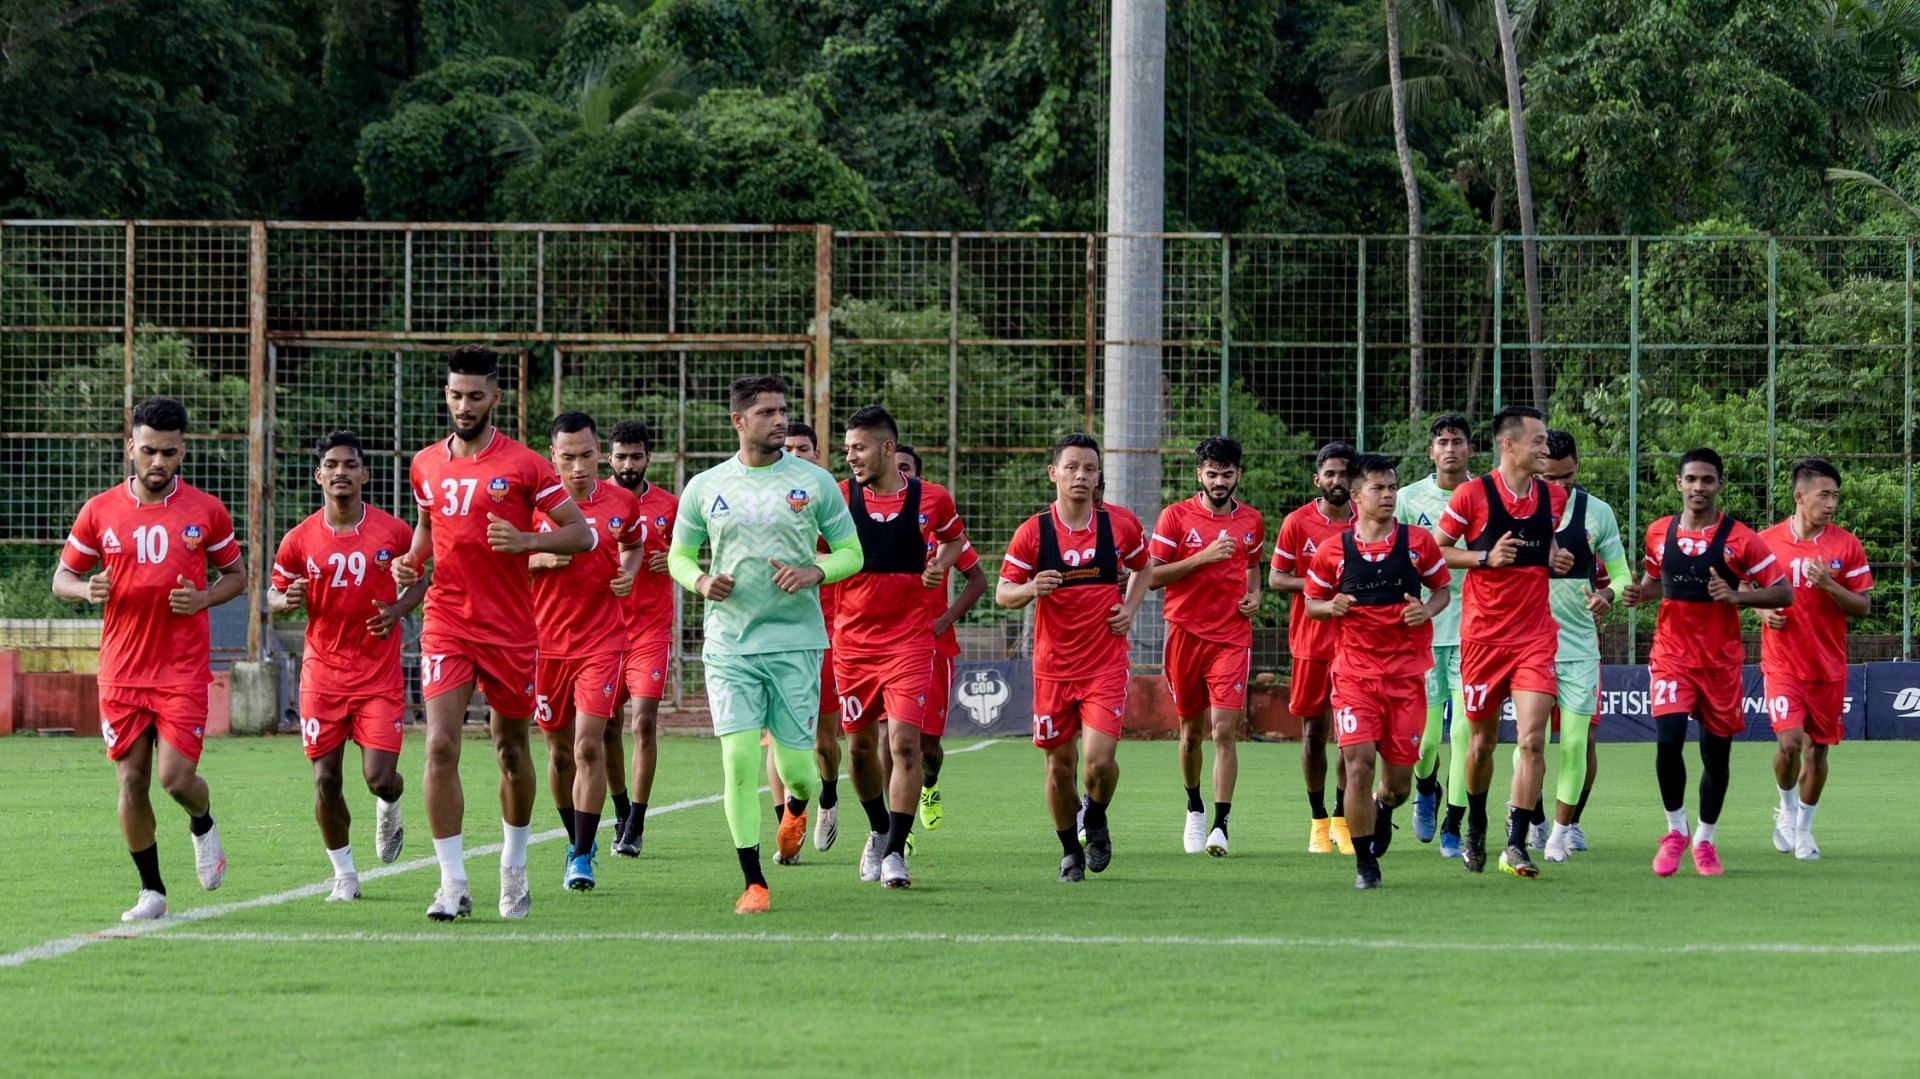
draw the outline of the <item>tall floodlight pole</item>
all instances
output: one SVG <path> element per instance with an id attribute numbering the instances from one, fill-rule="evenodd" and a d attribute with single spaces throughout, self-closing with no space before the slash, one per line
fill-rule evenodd
<path id="1" fill-rule="evenodd" d="M 1160 508 L 1160 454 L 1163 426 L 1162 349 L 1142 342 L 1162 340 L 1162 242 L 1156 235 L 1164 225 L 1165 0 L 1112 0 L 1106 266 L 1105 284 L 1103 438 L 1107 498 L 1137 513 L 1150 528 Z M 1134 636 L 1136 659 L 1157 654 L 1159 617 L 1157 595 L 1144 608 Z"/>

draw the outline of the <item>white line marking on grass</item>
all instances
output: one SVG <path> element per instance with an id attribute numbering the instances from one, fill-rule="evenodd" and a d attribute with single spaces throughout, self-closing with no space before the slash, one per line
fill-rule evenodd
<path id="1" fill-rule="evenodd" d="M 278 933 L 213 931 L 171 934 L 157 939 L 174 942 L 313 944 L 365 943 L 374 944 L 555 944 L 591 942 L 789 944 L 911 944 L 1219 947 L 1257 949 L 1357 949 L 1390 951 L 1487 953 L 1486 941 L 1420 941 L 1387 939 L 1164 935 L 1135 936 L 1008 933 L 899 932 L 895 933 L 767 933 L 596 931 L 540 933 L 483 931 L 468 933 L 455 930 L 442 933 L 407 932 Z M 1500 945 L 1503 950 L 1557 954 L 1584 954 L 1897 956 L 1920 954 L 1920 943 L 1833 945 L 1755 942 L 1661 945 L 1614 942 L 1531 942 Z"/>
<path id="2" fill-rule="evenodd" d="M 96 932 L 60 938 L 0 956 L 0 968 L 19 967 L 31 962 L 57 958 L 103 940 L 129 939 L 167 932 L 182 926 L 211 920 L 236 912 L 278 905 L 323 894 L 331 889 L 332 877 L 322 881 L 242 901 L 192 908 L 156 921 L 121 923 Z M 437 866 L 437 858 L 430 856 L 370 869 L 359 874 L 363 882 Z M 721 802 L 724 796 L 716 794 L 682 801 L 648 810 L 647 818 Z M 496 843 L 465 849 L 466 860 L 499 853 L 503 845 Z M 557 828 L 533 834 L 529 839 L 530 846 L 565 837 L 565 829 Z M 988 738 L 978 743 L 948 752 L 948 756 L 975 752 L 1000 743 L 1000 739 Z M 600 828 L 610 828 L 614 822 L 610 819 L 602 821 Z M 759 793 L 767 793 L 768 787 L 759 787 Z"/>

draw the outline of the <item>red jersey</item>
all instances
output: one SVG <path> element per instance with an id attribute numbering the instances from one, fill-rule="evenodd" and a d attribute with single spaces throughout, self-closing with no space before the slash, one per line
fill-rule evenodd
<path id="1" fill-rule="evenodd" d="M 1460 641 L 1519 646 L 1540 639 L 1557 640 L 1558 627 L 1552 616 L 1549 595 L 1550 568 L 1544 565 L 1466 570 L 1461 597 Z M 1485 482 L 1478 478 L 1456 486 L 1437 525 L 1441 536 L 1470 546 L 1480 541 L 1492 515 Z M 1488 474 L 1501 501 L 1502 515 L 1523 522 L 1538 510 L 1538 492 L 1547 491 L 1550 534 L 1564 514 L 1568 496 L 1566 488 L 1536 478 L 1529 481 L 1527 492 L 1515 496 L 1498 469 Z"/>
<path id="2" fill-rule="evenodd" d="M 1238 605 L 1247 593 L 1247 572 L 1259 569 L 1264 549 L 1264 517 L 1257 511 L 1235 500 L 1226 514 L 1217 514 L 1209 508 L 1204 493 L 1167 507 L 1158 518 L 1150 542 L 1150 556 L 1166 564 L 1186 559 L 1225 537 L 1235 543 L 1235 557 L 1201 567 L 1184 578 L 1165 587 L 1164 620 L 1206 640 L 1243 647 L 1252 644 L 1252 621 L 1238 612 Z"/>
<path id="3" fill-rule="evenodd" d="M 173 489 L 160 503 L 144 504 L 135 496 L 132 478 L 89 499 L 77 516 L 60 557 L 64 567 L 84 577 L 103 562 L 112 586 L 105 606 L 97 681 L 101 688 L 201 689 L 211 681 L 209 619 L 205 609 L 185 618 L 171 613 L 168 597 L 183 576 L 198 589 L 206 588 L 209 565 L 224 571 L 237 566 L 241 555 L 227 510 L 217 498 L 175 478 Z"/>
<path id="4" fill-rule="evenodd" d="M 671 536 L 678 509 L 678 496 L 658 485 L 648 483 L 642 491 L 634 494 L 638 504 L 637 519 L 641 528 L 642 564 L 633 590 L 621 603 L 629 644 L 635 646 L 668 643 L 672 640 L 674 611 L 673 583 L 670 574 L 651 571 L 647 564 L 655 554 L 667 551 L 671 545 Z"/>
<path id="5" fill-rule="evenodd" d="M 1829 524 L 1811 539 L 1799 539 L 1792 516 L 1759 533 L 1769 550 L 1776 556 L 1794 591 L 1794 604 L 1784 612 L 1787 627 L 1779 631 L 1761 628 L 1761 667 L 1764 673 L 1789 675 L 1811 681 L 1845 678 L 1847 619 L 1831 596 L 1808 581 L 1805 565 L 1813 560 L 1824 562 L 1833 580 L 1853 593 L 1867 592 L 1874 582 L 1862 544 L 1848 531 Z"/>
<path id="6" fill-rule="evenodd" d="M 1322 510 L 1317 498 L 1286 515 L 1277 534 L 1271 568 L 1301 578 L 1321 547 L 1351 526 L 1352 515 L 1337 520 L 1328 517 Z M 1292 597 L 1287 638 L 1288 653 L 1295 658 L 1328 659 L 1333 657 L 1336 631 L 1330 623 L 1314 621 L 1308 617 L 1303 597 L 1297 594 Z"/>
<path id="7" fill-rule="evenodd" d="M 598 480 L 585 500 L 575 500 L 595 538 L 592 549 L 573 555 L 565 567 L 532 572 L 532 593 L 541 659 L 569 659 L 624 652 L 628 642 L 624 612 L 615 609 L 618 603 L 608 584 L 621 570 L 622 548 L 641 544 L 643 533 L 638 498 L 619 485 Z M 550 532 L 556 527 L 546 512 L 535 512 L 535 531 Z"/>
<path id="8" fill-rule="evenodd" d="M 917 573 L 864 571 L 837 583 L 834 647 L 854 655 L 890 655 L 932 646 L 932 618 L 930 595 L 945 596 L 943 591 L 926 588 Z M 919 480 L 920 498 L 916 528 L 919 538 L 915 548 L 922 569 L 928 561 L 920 546 L 930 539 L 935 545 L 963 537 L 964 528 L 951 495 L 939 485 Z M 904 485 L 900 490 L 886 496 L 864 487 L 861 493 L 869 520 L 880 523 L 895 521 L 906 508 L 909 487 Z M 839 483 L 842 496 L 851 504 L 850 480 Z M 869 565 L 876 552 L 868 551 Z"/>
<path id="9" fill-rule="evenodd" d="M 533 531 L 535 510 L 549 511 L 570 500 L 551 463 L 496 429 L 480 452 L 463 458 L 452 455 L 452 435 L 417 452 L 412 459 L 410 478 L 417 505 L 431 526 L 433 570 L 424 619 L 428 625 L 480 644 L 524 648 L 537 638 L 528 572 L 528 553 L 496 553 L 487 544 L 488 515 L 496 515 L 520 531 Z"/>
<path id="10" fill-rule="evenodd" d="M 1743 665 L 1745 659 L 1738 608 L 1729 603 L 1663 600 L 1659 605 L 1649 656 L 1650 665 L 1676 670 Z M 1779 582 L 1784 576 L 1778 559 L 1756 532 L 1743 523 L 1735 521 L 1726 536 L 1724 559 L 1727 569 L 1737 577 L 1764 588 Z M 1644 536 L 1646 575 L 1659 581 L 1671 515 L 1651 523 Z M 1721 514 L 1705 530 L 1680 529 L 1676 540 L 1690 555 L 1705 552 L 1720 524 Z"/>
<path id="11" fill-rule="evenodd" d="M 951 576 L 951 571 L 942 575 L 940 586 L 936 589 L 927 590 L 929 614 L 932 619 L 937 619 L 948 607 L 948 581 Z M 962 651 L 958 643 L 957 632 L 954 626 L 949 626 L 946 631 L 935 638 L 935 653 L 944 657 L 958 657 Z M 963 573 L 979 565 L 979 558 L 971 543 L 963 538 L 961 554 L 952 568 Z M 932 557 L 939 544 L 929 533 L 927 537 L 928 558 Z"/>
<path id="12" fill-rule="evenodd" d="M 1403 621 L 1404 602 L 1368 606 L 1352 605 L 1344 616 L 1327 620 L 1336 634 L 1335 672 L 1354 678 L 1391 679 L 1418 677 L 1432 667 L 1432 621 L 1410 627 Z M 1427 529 L 1396 524 L 1396 528 L 1407 528 L 1407 557 L 1424 586 L 1432 592 L 1448 589 L 1450 574 L 1437 542 Z M 1328 601 L 1340 592 L 1346 564 L 1343 542 L 1323 544 L 1306 570 L 1305 597 Z M 1355 551 L 1369 562 L 1384 562 L 1396 547 L 1392 531 L 1383 541 L 1365 542 L 1354 536 Z"/>
<path id="13" fill-rule="evenodd" d="M 1077 681 L 1096 678 L 1112 670 L 1128 670 L 1127 637 L 1114 634 L 1106 624 L 1112 608 L 1123 600 L 1119 585 L 1096 584 L 1066 585 L 1035 601 L 1033 660 L 1034 678 L 1058 681 Z M 1012 536 L 1001 567 L 1000 578 L 1021 585 L 1034 577 L 1041 567 L 1040 527 L 1044 521 L 1051 529 L 1059 555 L 1067 567 L 1090 568 L 1098 561 L 1098 514 L 1093 515 L 1085 529 L 1070 530 L 1061 519 L 1056 505 L 1022 523 Z M 1119 507 L 1106 505 L 1118 570 L 1140 571 L 1147 566 L 1148 554 L 1137 517 L 1112 512 Z"/>
<path id="14" fill-rule="evenodd" d="M 392 604 L 399 593 L 390 572 L 393 560 L 405 554 L 411 544 L 412 527 L 390 513 L 365 504 L 357 525 L 337 531 L 327 523 L 324 510 L 316 511 L 285 534 L 276 552 L 271 573 L 271 586 L 284 592 L 298 577 L 307 579 L 305 647 L 302 663 L 302 683 L 323 693 L 337 695 L 376 693 L 398 697 L 403 691 L 401 663 L 402 635 L 396 631 L 381 639 L 367 631 L 366 622 L 375 615 L 374 603 Z"/>

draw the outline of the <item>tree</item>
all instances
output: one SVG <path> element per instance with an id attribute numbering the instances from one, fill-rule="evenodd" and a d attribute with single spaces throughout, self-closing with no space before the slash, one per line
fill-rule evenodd
<path id="1" fill-rule="evenodd" d="M 1404 86 L 1400 68 L 1401 42 L 1396 0 L 1383 0 L 1387 34 L 1387 53 L 1392 95 L 1393 125 L 1395 148 L 1400 165 L 1407 206 L 1408 251 L 1407 258 L 1407 295 L 1410 350 L 1408 388 L 1408 416 L 1417 420 L 1423 413 L 1423 378 L 1424 368 L 1421 259 L 1421 202 L 1412 156 L 1408 141 Z"/>
<path id="2" fill-rule="evenodd" d="M 1497 21 L 1506 88 L 1508 117 L 1513 147 L 1514 188 L 1522 229 L 1523 267 L 1527 308 L 1532 394 L 1535 406 L 1543 410 L 1547 407 L 1547 383 L 1544 353 L 1540 347 L 1543 338 L 1537 242 L 1537 229 L 1527 147 L 1519 64 L 1516 53 L 1513 21 L 1506 0 L 1491 0 Z"/>

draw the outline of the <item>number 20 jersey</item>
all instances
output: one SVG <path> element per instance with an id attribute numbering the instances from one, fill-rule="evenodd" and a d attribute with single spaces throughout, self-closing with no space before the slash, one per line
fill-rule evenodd
<path id="1" fill-rule="evenodd" d="M 283 592 L 298 578 L 305 576 L 307 587 L 304 609 L 307 619 L 301 681 L 305 689 L 331 695 L 381 694 L 397 698 L 402 694 L 401 637 L 398 627 L 385 638 L 374 637 L 365 624 L 376 612 L 374 603 L 391 604 L 398 594 L 391 573 L 392 561 L 407 552 L 413 531 L 404 521 L 376 507 L 366 506 L 359 524 L 348 530 L 335 530 L 326 522 L 324 510 L 313 513 L 284 536 L 273 559 L 272 586 Z"/>

